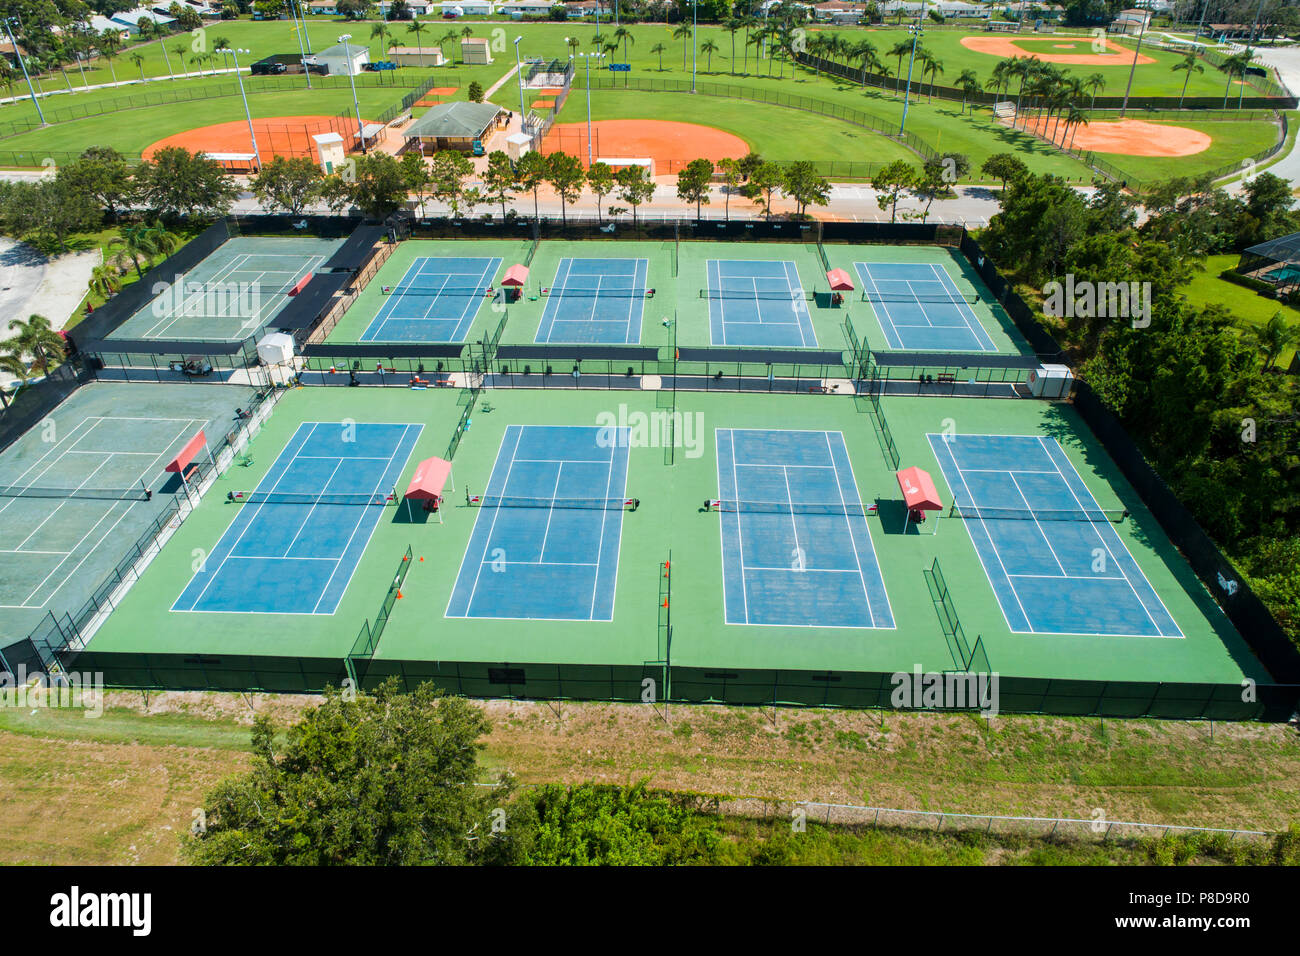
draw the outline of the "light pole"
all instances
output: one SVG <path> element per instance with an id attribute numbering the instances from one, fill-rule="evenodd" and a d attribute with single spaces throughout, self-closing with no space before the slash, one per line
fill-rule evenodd
<path id="1" fill-rule="evenodd" d="M 306 54 L 303 42 L 303 36 L 306 32 L 305 13 L 299 26 L 299 9 L 295 0 L 290 0 L 290 7 L 294 20 L 295 31 L 298 35 L 298 42 L 300 49 L 300 59 L 306 80 L 307 87 L 311 89 L 310 71 L 307 67 L 306 60 Z"/>
<path id="2" fill-rule="evenodd" d="M 914 24 L 910 25 L 908 29 L 913 38 L 911 54 L 909 58 L 909 67 L 900 131 L 900 138 L 904 134 L 909 103 L 910 87 L 917 47 L 923 32 L 922 18 L 924 15 L 925 5 L 923 0 L 921 15 Z"/>
<path id="3" fill-rule="evenodd" d="M 347 62 L 347 68 L 358 125 L 358 134 L 361 150 L 364 156 L 367 152 L 366 144 L 355 84 L 353 65 L 350 55 L 350 47 L 347 42 L 352 38 L 350 34 L 344 34 L 339 37 L 339 42 L 344 45 Z"/>
<path id="4" fill-rule="evenodd" d="M 213 52 L 224 55 L 229 54 L 234 58 L 237 79 L 245 109 L 249 132 L 254 154 L 255 167 L 260 173 L 261 169 L 260 152 L 258 146 L 250 109 L 242 81 L 242 75 L 239 64 L 238 53 L 251 53 L 245 49 L 235 49 L 223 48 Z"/>
<path id="5" fill-rule="evenodd" d="M 46 125 L 41 108 L 25 64 L 25 60 L 20 51 L 11 28 L 11 17 L 4 18 L 5 28 L 8 35 L 28 86 L 31 99 L 35 107 L 42 126 Z"/>
<path id="6" fill-rule="evenodd" d="M 587 122 L 588 166 L 593 165 L 592 129 L 590 70 L 591 59 L 604 59 L 604 53 L 577 53 L 576 55 L 584 59 L 586 66 L 586 78 Z M 575 54 L 570 54 L 571 61 Z"/>
<path id="7" fill-rule="evenodd" d="M 523 129 L 526 112 L 525 108 L 523 78 L 519 50 L 519 44 L 523 36 L 517 36 L 514 41 L 514 45 L 517 67 L 517 74 L 520 98 L 520 120 L 521 132 Z"/>
<path id="8" fill-rule="evenodd" d="M 1134 57 L 1131 66 L 1123 102 L 1120 113 L 1121 119 L 1125 117 L 1136 67 L 1139 57 L 1142 43 L 1147 25 L 1151 16 L 1150 12 L 1143 12 L 1143 19 L 1134 53 Z"/>
<path id="9" fill-rule="evenodd" d="M 693 19 L 692 38 L 692 85 L 691 92 L 696 93 L 696 75 L 697 53 L 698 46 L 697 39 L 698 17 L 698 0 L 692 0 Z"/>

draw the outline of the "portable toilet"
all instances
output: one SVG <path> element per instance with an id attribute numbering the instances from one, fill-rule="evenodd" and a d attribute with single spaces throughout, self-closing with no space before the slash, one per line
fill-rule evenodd
<path id="1" fill-rule="evenodd" d="M 343 137 L 334 131 L 313 136 L 318 156 L 319 165 L 327 175 L 344 168 L 346 158 Z"/>
<path id="2" fill-rule="evenodd" d="M 1071 391 L 1073 376 L 1068 366 L 1056 364 L 1041 365 L 1029 373 L 1027 384 L 1033 397 L 1045 399 L 1067 399 Z"/>

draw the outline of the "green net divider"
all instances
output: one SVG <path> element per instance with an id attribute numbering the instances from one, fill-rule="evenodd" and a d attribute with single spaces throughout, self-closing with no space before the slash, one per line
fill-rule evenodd
<path id="1" fill-rule="evenodd" d="M 680 224 L 675 222 L 674 227 L 673 271 L 673 276 L 678 278 L 679 272 L 680 236 Z"/>
<path id="2" fill-rule="evenodd" d="M 364 622 L 345 661 L 346 668 L 350 677 L 359 685 L 359 679 L 365 679 L 364 664 L 358 669 L 358 663 L 370 660 L 377 648 L 387 623 L 411 565 L 413 556 L 412 547 L 408 546 L 395 573 L 393 576 L 381 607 L 372 626 L 368 620 Z"/>
<path id="3" fill-rule="evenodd" d="M 929 569 L 924 569 L 923 574 L 943 632 L 956 668 L 966 672 L 991 673 L 992 669 L 981 637 L 977 637 L 974 647 L 969 645 L 937 557 Z"/>
<path id="4" fill-rule="evenodd" d="M 816 243 L 816 248 L 823 267 L 825 271 L 829 272 L 831 268 L 827 254 L 821 239 L 819 238 Z"/>
<path id="5" fill-rule="evenodd" d="M 540 242 L 540 229 L 537 220 L 533 221 L 533 234 L 531 244 L 524 263 L 525 267 L 530 267 L 533 260 L 538 250 Z"/>
<path id="6" fill-rule="evenodd" d="M 652 663 L 662 665 L 662 685 L 659 689 L 658 700 L 666 701 L 670 699 L 671 643 L 672 635 L 671 612 L 671 550 L 659 567 L 658 603 L 657 614 L 657 648 L 658 660 Z"/>
<path id="7" fill-rule="evenodd" d="M 885 417 L 880 397 L 883 385 L 879 366 L 872 363 L 868 385 L 868 394 L 878 438 L 887 463 L 894 470 L 899 469 L 900 457 L 895 444 L 890 427 Z"/>
<path id="8" fill-rule="evenodd" d="M 473 386 L 461 389 L 458 400 L 464 407 L 444 457 L 449 461 L 453 460 L 465 431 L 468 426 L 479 396 L 480 387 Z"/>

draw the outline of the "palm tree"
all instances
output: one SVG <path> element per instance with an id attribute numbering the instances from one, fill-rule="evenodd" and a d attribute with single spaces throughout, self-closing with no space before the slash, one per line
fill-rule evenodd
<path id="1" fill-rule="evenodd" d="M 372 25 L 370 32 L 370 38 L 380 37 L 380 50 L 377 59 L 384 60 L 388 46 L 388 41 L 391 31 L 387 22 L 380 21 Z"/>
<path id="2" fill-rule="evenodd" d="M 922 62 L 922 76 L 930 74 L 930 86 L 928 102 L 932 102 L 933 91 L 937 77 L 944 72 L 943 63 L 927 51 L 923 51 Z"/>
<path id="3" fill-rule="evenodd" d="M 685 40 L 692 36 L 692 28 L 690 23 L 682 22 L 672 33 L 672 39 L 683 39 L 683 71 L 685 71 L 687 66 L 687 61 L 688 45 Z"/>
<path id="4" fill-rule="evenodd" d="M 901 61 L 903 57 L 912 55 L 912 41 L 903 40 L 897 43 L 891 48 L 886 55 L 895 57 L 897 61 L 896 72 L 896 94 L 901 91 Z M 918 53 L 920 52 L 918 42 Z"/>
<path id="5" fill-rule="evenodd" d="M 172 51 L 177 55 L 183 70 L 185 54 L 188 52 L 188 47 L 182 43 L 178 43 L 172 47 Z"/>
<path id="6" fill-rule="evenodd" d="M 1098 92 L 1104 90 L 1106 84 L 1105 77 L 1100 73 L 1093 73 L 1086 78 L 1083 82 L 1083 87 L 1091 92 L 1090 109 L 1095 109 L 1095 98 Z"/>
<path id="7" fill-rule="evenodd" d="M 150 263 L 153 256 L 170 252 L 176 246 L 176 239 L 160 224 L 141 223 L 123 227 L 118 235 L 108 242 L 109 249 L 116 247 L 120 248 L 120 255 L 134 264 L 139 277 L 143 278 L 142 258 L 145 263 Z"/>
<path id="8" fill-rule="evenodd" d="M 12 353 L 0 354 L 0 372 L 6 372 L 25 384 L 31 376 L 31 372 L 20 354 Z"/>
<path id="9" fill-rule="evenodd" d="M 1232 83 L 1233 76 L 1239 74 L 1242 78 L 1239 90 L 1239 108 L 1240 108 L 1245 86 L 1244 76 L 1255 56 L 1254 51 L 1248 47 L 1243 51 L 1229 57 L 1218 67 L 1227 73 L 1228 79 L 1226 86 L 1223 106 L 1226 110 L 1228 94 Z"/>
<path id="10" fill-rule="evenodd" d="M 459 35 L 462 40 L 471 37 L 473 34 L 473 28 L 467 24 L 460 30 Z M 462 44 L 462 64 L 465 64 L 464 55 L 464 48 Z"/>
<path id="11" fill-rule="evenodd" d="M 985 84 L 985 88 L 994 91 L 995 99 L 1000 92 L 1009 87 L 1009 80 L 1006 69 L 1006 60 L 999 62 L 993 69 L 990 77 Z"/>
<path id="12" fill-rule="evenodd" d="M 753 38 L 752 31 L 758 25 L 759 21 L 757 17 L 751 14 L 747 14 L 741 18 L 746 35 L 744 45 L 744 61 L 742 72 L 744 75 L 748 75 L 748 69 L 747 64 L 749 47 L 757 44 Z"/>
<path id="13" fill-rule="evenodd" d="M 868 71 L 875 71 L 880 65 L 877 48 L 868 40 L 863 40 L 852 46 L 848 52 L 849 60 L 858 62 L 860 66 L 861 86 L 866 87 L 865 78 Z"/>
<path id="14" fill-rule="evenodd" d="M 458 33 L 453 30 L 448 30 L 437 42 L 437 46 L 441 52 L 443 43 L 456 40 L 458 37 Z M 449 58 L 448 63 L 454 63 L 454 58 Z"/>
<path id="15" fill-rule="evenodd" d="M 961 72 L 958 77 L 956 82 L 958 88 L 962 89 L 963 97 L 961 111 L 964 113 L 968 99 L 980 91 L 980 86 L 976 72 L 971 69 L 966 69 Z"/>
<path id="16" fill-rule="evenodd" d="M 15 356 L 31 356 L 33 369 L 43 375 L 48 373 L 65 351 L 65 341 L 61 334 L 53 329 L 48 319 L 38 314 L 32 314 L 27 321 L 13 319 L 7 324 L 10 331 L 17 330 L 17 334 L 0 344 L 0 348 Z"/>
<path id="17" fill-rule="evenodd" d="M 811 56 L 814 63 L 815 75 L 819 75 L 819 70 L 821 61 L 824 55 L 828 53 L 829 37 L 822 33 L 817 33 L 806 45 L 806 50 Z"/>
<path id="18" fill-rule="evenodd" d="M 659 59 L 659 71 L 663 73 L 663 65 L 662 58 L 667 49 L 663 43 L 657 43 L 648 51 L 653 55 L 657 55 Z"/>
<path id="19" fill-rule="evenodd" d="M 710 37 L 701 43 L 698 51 L 706 55 L 706 72 L 711 72 L 711 58 L 714 52 L 718 50 L 717 44 Z"/>
<path id="20" fill-rule="evenodd" d="M 121 37 L 115 30 L 107 29 L 101 35 L 97 44 L 101 55 L 108 62 L 113 81 L 116 85 L 116 77 L 112 62 L 121 47 Z"/>
<path id="21" fill-rule="evenodd" d="M 140 51 L 134 51 L 128 56 L 132 63 L 136 65 L 139 71 L 141 82 L 144 78 L 143 65 L 144 67 L 145 57 Z"/>
<path id="22" fill-rule="evenodd" d="M 1082 125 L 1088 125 L 1088 118 L 1086 114 L 1074 104 L 1071 104 L 1068 111 L 1066 124 L 1067 130 L 1074 129 L 1070 134 L 1069 149 L 1073 148 L 1074 137 L 1077 133 L 1077 128 Z"/>
<path id="23" fill-rule="evenodd" d="M 570 51 L 570 54 L 576 54 L 582 42 L 575 36 L 566 38 L 566 44 Z"/>
<path id="24" fill-rule="evenodd" d="M 760 69 L 760 53 L 762 46 L 765 41 L 765 34 L 761 31 L 756 31 L 751 33 L 747 33 L 744 75 L 748 75 L 747 67 L 748 47 L 755 46 L 756 72 Z"/>
<path id="25" fill-rule="evenodd" d="M 218 36 L 212 40 L 211 45 L 214 50 L 227 50 L 230 46 L 230 41 L 228 37 L 222 36 Z M 229 68 L 230 64 L 230 54 L 222 52 L 224 68 Z"/>
<path id="26" fill-rule="evenodd" d="M 90 291 L 106 299 L 121 289 L 122 284 L 119 270 L 109 262 L 105 262 L 93 269 L 89 285 Z"/>
<path id="27" fill-rule="evenodd" d="M 1184 83 L 1180 94 L 1179 109 L 1182 109 L 1186 90 L 1193 72 L 1198 73 L 1204 73 L 1204 68 L 1195 52 L 1189 51 L 1182 60 L 1172 66 L 1172 71 L 1185 71 Z"/>
<path id="28" fill-rule="evenodd" d="M 614 39 L 614 45 L 616 49 L 621 43 L 623 52 L 624 63 L 628 62 L 628 44 L 635 44 L 635 38 L 629 30 L 620 26 L 613 35 Z"/>
<path id="29" fill-rule="evenodd" d="M 1247 333 L 1259 350 L 1264 361 L 1263 367 L 1265 371 L 1272 369 L 1281 356 L 1287 349 L 1300 342 L 1300 326 L 1289 325 L 1279 310 L 1262 326 L 1251 327 Z"/>
<path id="30" fill-rule="evenodd" d="M 170 63 L 170 59 L 164 38 L 160 42 L 160 47 L 163 53 L 167 69 L 172 80 L 175 80 L 175 76 Z"/>
<path id="31" fill-rule="evenodd" d="M 743 20 L 733 15 L 725 18 L 722 23 L 722 28 L 730 35 L 731 45 L 730 72 L 734 77 L 734 57 L 735 53 L 736 33 L 743 27 Z"/>
<path id="32" fill-rule="evenodd" d="M 421 68 L 424 64 L 423 49 L 421 41 L 421 33 L 427 28 L 425 24 L 419 21 L 418 18 L 413 18 L 410 24 L 407 28 L 407 32 L 415 35 L 417 47 L 421 49 L 420 60 Z"/>

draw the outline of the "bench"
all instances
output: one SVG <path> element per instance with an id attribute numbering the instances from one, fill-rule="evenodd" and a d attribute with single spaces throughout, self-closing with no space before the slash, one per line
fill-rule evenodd
<path id="1" fill-rule="evenodd" d="M 942 372 L 937 374 L 936 381 L 939 384 L 956 384 L 956 374 L 949 372 Z"/>

